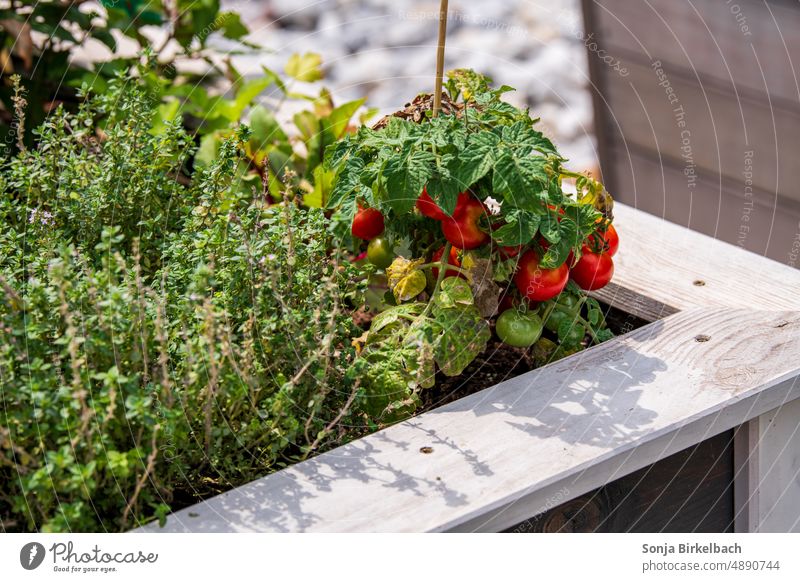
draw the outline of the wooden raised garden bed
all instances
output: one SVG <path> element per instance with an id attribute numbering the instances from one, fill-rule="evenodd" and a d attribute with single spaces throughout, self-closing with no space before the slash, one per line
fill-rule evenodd
<path id="1" fill-rule="evenodd" d="M 137 531 L 157 532 L 466 531 L 701 531 L 800 531 L 800 379 L 800 272 L 618 203 L 615 222 L 631 253 L 619 253 L 614 282 L 595 295 L 607 304 L 630 315 L 630 328 L 639 317 L 651 323 L 600 345 L 503 382 L 326 453 L 170 515 L 164 528 L 154 523 Z"/>

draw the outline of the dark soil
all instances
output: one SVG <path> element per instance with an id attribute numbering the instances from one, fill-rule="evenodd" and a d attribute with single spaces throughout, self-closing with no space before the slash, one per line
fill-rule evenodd
<path id="1" fill-rule="evenodd" d="M 486 349 L 457 377 L 448 377 L 437 371 L 435 386 L 420 393 L 423 405 L 418 414 L 446 404 L 537 368 L 534 356 L 531 348 L 522 349 L 510 347 L 497 339 L 493 331 L 493 335 Z M 616 335 L 621 335 L 648 324 L 644 320 L 616 309 L 603 305 L 603 310 L 609 327 Z"/>

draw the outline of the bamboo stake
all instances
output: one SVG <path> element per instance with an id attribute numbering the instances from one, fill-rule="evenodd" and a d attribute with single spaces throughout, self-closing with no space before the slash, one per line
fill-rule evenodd
<path id="1" fill-rule="evenodd" d="M 448 7 L 448 0 L 441 0 L 439 16 L 439 26 L 437 52 L 436 75 L 434 97 L 432 116 L 436 118 L 441 108 L 441 98 L 443 79 L 444 67 L 445 45 L 447 23 Z"/>

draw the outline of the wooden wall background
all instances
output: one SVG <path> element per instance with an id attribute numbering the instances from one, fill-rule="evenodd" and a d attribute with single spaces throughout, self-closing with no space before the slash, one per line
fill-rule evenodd
<path id="1" fill-rule="evenodd" d="M 800 267 L 800 38 L 800 1 L 790 0 L 583 0 L 589 68 L 594 88 L 596 123 L 603 179 L 617 200 L 794 267 Z"/>

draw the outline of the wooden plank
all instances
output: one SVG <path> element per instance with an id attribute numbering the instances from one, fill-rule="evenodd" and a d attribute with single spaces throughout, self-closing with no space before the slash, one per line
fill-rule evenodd
<path id="1" fill-rule="evenodd" d="M 758 442 L 758 428 L 760 416 L 739 427 L 736 432 L 734 443 L 734 531 L 739 534 L 754 531 L 759 520 L 758 511 L 759 507 L 758 500 L 758 472 L 759 468 L 757 461 L 759 455 Z"/>
<path id="2" fill-rule="evenodd" d="M 800 359 L 800 312 L 698 309 L 685 311 L 545 367 L 523 375 L 172 515 L 163 530 L 152 524 L 139 531 L 384 531 L 501 530 L 540 512 L 558 491 L 566 490 L 572 498 L 737 425 L 800 396 Z"/>
<path id="3" fill-rule="evenodd" d="M 717 0 L 649 0 L 645 2 L 632 2 L 628 0 L 594 0 L 593 31 L 609 54 L 619 58 L 624 51 L 637 56 L 643 63 L 659 59 L 675 68 L 684 69 L 706 85 L 716 82 L 744 96 L 751 92 L 766 101 L 767 90 L 773 101 L 797 105 L 800 98 L 797 73 L 794 62 L 800 51 L 800 13 L 797 2 L 745 0 L 728 3 Z M 743 18 L 749 32 L 740 30 Z"/>
<path id="4" fill-rule="evenodd" d="M 628 153 L 619 148 L 613 148 L 613 153 L 617 183 L 619 200 L 633 205 L 638 209 L 738 246 L 746 250 L 784 262 L 789 260 L 794 245 L 795 264 L 800 265 L 797 250 L 800 245 L 800 204 L 762 191 L 754 191 L 753 197 L 747 198 L 741 185 L 723 181 L 717 176 L 698 171 L 695 187 L 690 191 L 682 168 L 671 163 L 665 159 L 644 155 L 633 149 Z"/>
<path id="5" fill-rule="evenodd" d="M 621 248 L 615 257 L 615 271 L 614 282 L 620 287 L 679 310 L 695 307 L 722 307 L 767 310 L 800 310 L 800 270 L 790 268 L 777 262 L 745 252 L 735 246 L 686 229 L 657 217 L 643 213 L 621 203 L 615 206 L 615 225 L 620 236 Z M 632 245 L 630 252 L 626 251 L 626 244 Z"/>
<path id="6" fill-rule="evenodd" d="M 713 174 L 728 177 L 744 190 L 746 170 L 752 187 L 771 197 L 777 193 L 788 199 L 800 201 L 796 185 L 800 179 L 800 167 L 795 162 L 795 149 L 789 146 L 797 142 L 800 131 L 800 104 L 793 110 L 780 109 L 766 99 L 758 101 L 748 99 L 704 85 L 662 67 L 667 77 L 663 82 L 650 64 L 640 65 L 621 57 L 630 74 L 626 77 L 610 79 L 605 93 L 613 116 L 611 138 L 614 143 L 643 149 L 663 158 L 684 169 L 704 169 Z M 668 96 L 662 83 L 668 83 L 674 94 Z M 683 178 L 684 190 L 688 180 Z"/>
<path id="7" fill-rule="evenodd" d="M 669 533 L 692 532 L 718 533 L 732 531 L 734 517 L 733 470 L 733 431 L 727 431 L 718 435 L 556 507 L 521 523 L 506 531 L 515 533 L 538 532 L 552 533 L 563 532 L 608 532 Z"/>
<path id="8" fill-rule="evenodd" d="M 798 508 L 797 501 L 800 497 L 800 401 L 796 400 L 785 404 L 778 409 L 771 411 L 748 423 L 749 428 L 757 440 L 750 447 L 751 454 L 747 461 L 751 482 L 749 490 L 751 496 L 748 500 L 749 517 L 751 521 L 747 531 L 764 532 L 777 532 L 800 531 L 800 512 L 791 508 Z"/>
<path id="9" fill-rule="evenodd" d="M 588 293 L 593 297 L 632 316 L 642 319 L 647 322 L 653 322 L 677 313 L 680 310 L 636 292 L 630 290 L 612 281 L 605 288 Z M 621 333 L 627 333 L 636 327 L 623 322 Z"/>

